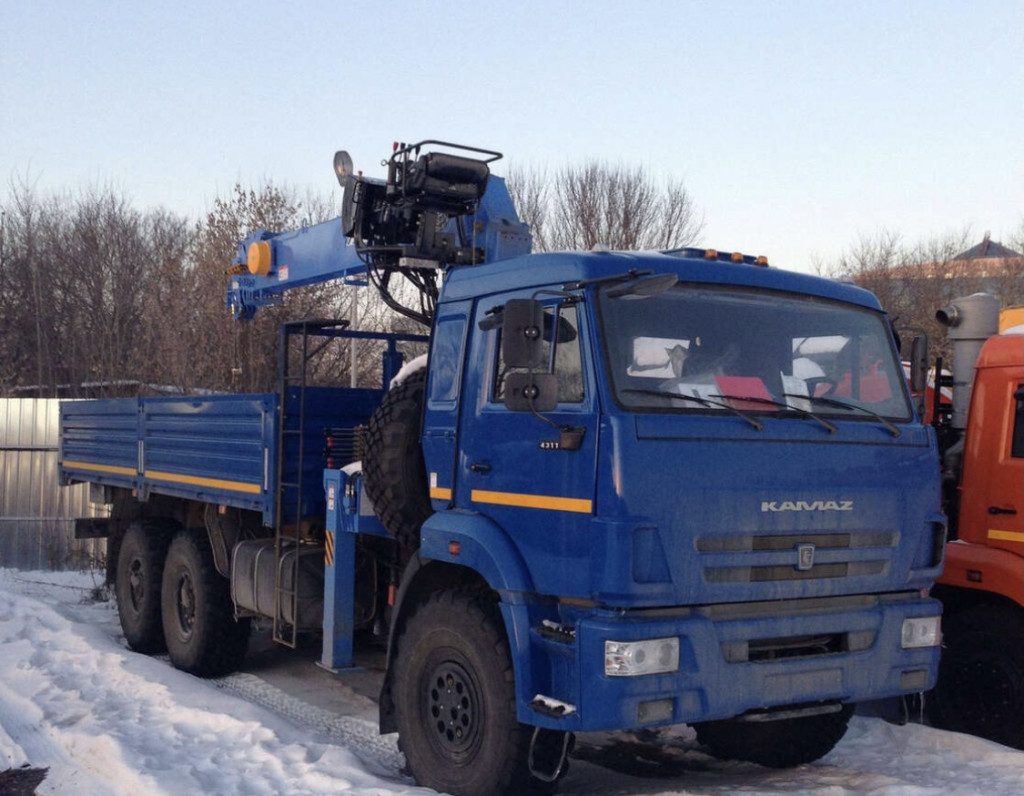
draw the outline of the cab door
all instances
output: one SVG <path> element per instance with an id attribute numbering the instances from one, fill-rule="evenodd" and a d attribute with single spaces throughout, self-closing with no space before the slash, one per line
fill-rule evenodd
<path id="1" fill-rule="evenodd" d="M 961 486 L 961 512 L 960 537 L 964 540 L 1021 554 L 1024 549 L 1024 460 L 1024 386 L 1020 382 L 1019 367 L 979 367 L 969 416 L 963 480 Z"/>
<path id="2" fill-rule="evenodd" d="M 460 414 L 463 372 L 472 301 L 445 303 L 439 307 L 432 335 L 423 421 L 422 444 L 431 502 L 434 511 L 444 511 L 452 505 L 457 457 L 457 427 Z"/>
<path id="3" fill-rule="evenodd" d="M 551 411 L 516 411 L 506 406 L 505 395 L 509 374 L 516 369 L 507 366 L 502 356 L 502 326 L 487 322 L 503 304 L 502 298 L 478 303 L 471 331 L 462 398 L 455 500 L 458 507 L 485 515 L 501 527 L 522 553 L 539 592 L 565 594 L 581 589 L 589 574 L 589 528 L 595 505 L 595 474 L 598 436 L 597 405 L 593 381 L 593 369 L 588 350 L 586 317 L 581 306 L 554 296 L 542 305 L 550 331 L 543 342 L 544 360 L 550 363 L 557 381 L 557 401 Z"/>
<path id="4" fill-rule="evenodd" d="M 1009 405 L 1008 417 L 1004 416 L 1004 430 L 999 451 L 991 473 L 986 482 L 986 497 L 984 509 L 988 516 L 987 532 L 989 544 L 1022 554 L 1024 542 L 1024 384 L 1008 379 L 1010 385 L 1004 394 L 1010 393 L 1004 405 Z"/>

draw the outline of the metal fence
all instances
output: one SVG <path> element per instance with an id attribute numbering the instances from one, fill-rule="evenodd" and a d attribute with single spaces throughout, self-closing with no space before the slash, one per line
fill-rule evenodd
<path id="1" fill-rule="evenodd" d="M 106 540 L 74 540 L 74 518 L 79 517 L 106 516 L 106 508 L 88 503 L 88 485 L 60 487 L 57 476 L 59 401 L 55 399 L 0 399 L 0 566 L 25 570 L 75 570 L 98 566 L 105 558 Z"/>

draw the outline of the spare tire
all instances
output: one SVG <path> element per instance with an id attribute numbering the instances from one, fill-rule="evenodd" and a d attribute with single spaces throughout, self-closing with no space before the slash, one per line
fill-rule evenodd
<path id="1" fill-rule="evenodd" d="M 418 370 L 388 392 L 368 422 L 363 468 L 366 491 L 373 505 L 376 516 L 406 552 L 418 549 L 420 525 L 432 512 L 421 442 L 421 432 L 426 376 L 426 370 Z"/>

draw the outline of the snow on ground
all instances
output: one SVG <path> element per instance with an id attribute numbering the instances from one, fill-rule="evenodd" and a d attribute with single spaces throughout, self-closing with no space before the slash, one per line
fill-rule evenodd
<path id="1" fill-rule="evenodd" d="M 345 705 L 340 715 L 286 693 L 253 671 L 207 682 L 177 671 L 164 659 L 133 654 L 123 643 L 113 602 L 95 599 L 100 577 L 86 573 L 29 573 L 0 569 L 0 771 L 25 765 L 50 769 L 37 794 L 355 794 L 366 796 L 431 793 L 401 773 L 403 761 L 392 736 L 378 736 L 369 701 L 340 683 L 332 688 L 331 701 Z M 561 794 L 599 796 L 750 793 L 865 794 L 982 794 L 996 796 L 1024 793 L 1024 754 L 989 742 L 913 724 L 898 726 L 876 717 L 856 715 L 845 739 L 824 760 L 792 770 L 774 771 L 747 764 L 718 762 L 699 751 L 688 728 L 630 734 L 582 736 Z"/>

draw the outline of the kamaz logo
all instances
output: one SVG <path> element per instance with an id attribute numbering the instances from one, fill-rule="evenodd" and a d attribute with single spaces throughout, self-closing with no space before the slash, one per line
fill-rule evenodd
<path id="1" fill-rule="evenodd" d="M 796 569 L 799 571 L 809 571 L 814 567 L 815 553 L 815 546 L 812 544 L 800 544 L 796 546 L 797 554 L 797 562 Z"/>
<path id="2" fill-rule="evenodd" d="M 790 501 L 761 501 L 761 512 L 800 512 L 823 511 L 854 511 L 854 501 L 850 500 L 838 501 L 825 501 L 821 500 L 809 501 Z"/>

